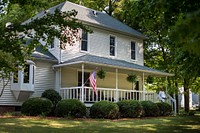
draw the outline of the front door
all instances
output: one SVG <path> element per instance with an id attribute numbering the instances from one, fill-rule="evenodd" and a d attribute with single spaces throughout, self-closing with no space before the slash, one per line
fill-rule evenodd
<path id="1" fill-rule="evenodd" d="M 90 86 L 89 79 L 90 73 L 88 72 L 84 72 L 84 86 L 90 87 L 88 86 Z M 82 86 L 82 73 L 80 70 L 78 73 L 78 86 Z"/>
<path id="2" fill-rule="evenodd" d="M 84 85 L 85 87 L 90 87 L 90 84 L 89 79 L 90 73 L 88 72 L 84 72 Z M 88 92 L 91 91 L 87 88 L 85 89 L 84 90 L 84 94 L 86 99 L 84 99 L 84 101 L 88 101 L 90 97 L 90 93 Z M 82 86 L 82 73 L 80 70 L 78 73 L 78 86 Z"/>

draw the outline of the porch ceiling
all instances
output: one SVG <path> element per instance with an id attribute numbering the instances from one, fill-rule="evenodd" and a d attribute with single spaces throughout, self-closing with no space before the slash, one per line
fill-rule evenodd
<path id="1" fill-rule="evenodd" d="M 67 66 L 69 67 L 80 68 L 81 70 L 81 65 L 84 64 L 85 69 L 91 69 L 93 70 L 97 68 L 100 69 L 102 68 L 103 69 L 106 71 L 113 72 L 115 72 L 115 69 L 118 69 L 118 72 L 121 73 L 125 73 L 127 74 L 134 73 L 138 75 L 142 75 L 144 73 L 145 76 L 150 76 L 148 75 L 159 77 L 174 76 L 174 74 L 172 74 L 164 72 L 144 66 L 121 60 L 114 59 L 102 57 L 100 57 L 92 55 L 82 55 L 84 56 L 77 57 L 62 63 L 62 64 L 55 65 L 53 66 L 54 68 Z"/>

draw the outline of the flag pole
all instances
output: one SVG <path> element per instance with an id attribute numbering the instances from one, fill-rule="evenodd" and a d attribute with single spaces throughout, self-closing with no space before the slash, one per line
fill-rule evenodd
<path id="1" fill-rule="evenodd" d="M 90 78 L 89 76 L 85 82 L 84 82 L 83 86 L 85 86 L 85 85 L 89 79 Z M 93 72 L 99 69 L 97 68 L 99 67 L 97 67 L 91 72 Z M 91 75 L 91 74 L 90 73 L 90 75 Z"/>

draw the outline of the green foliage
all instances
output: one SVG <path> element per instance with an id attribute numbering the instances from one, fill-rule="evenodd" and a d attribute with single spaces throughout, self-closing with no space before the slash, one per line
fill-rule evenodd
<path id="1" fill-rule="evenodd" d="M 139 101 L 131 100 L 124 100 L 117 102 L 118 107 L 119 105 L 119 109 L 120 117 L 127 118 L 136 118 L 141 116 L 142 115 L 142 111 L 143 109 Z"/>
<path id="2" fill-rule="evenodd" d="M 117 104 L 112 102 L 106 101 L 102 101 L 94 103 L 90 109 L 90 116 L 93 118 L 103 118 L 110 119 L 114 119 L 118 117 L 118 114 L 119 108 Z"/>
<path id="3" fill-rule="evenodd" d="M 152 84 L 154 82 L 154 78 L 152 76 L 148 76 L 146 80 L 148 82 L 146 83 Z"/>
<path id="4" fill-rule="evenodd" d="M 127 81 L 131 83 L 135 83 L 137 80 L 137 76 L 134 74 L 129 74 L 127 77 Z"/>
<path id="5" fill-rule="evenodd" d="M 159 109 L 160 114 L 159 112 L 160 116 L 168 116 L 172 114 L 172 106 L 167 103 L 163 102 L 158 102 L 160 103 L 156 103 Z"/>
<path id="6" fill-rule="evenodd" d="M 106 75 L 106 72 L 102 69 L 97 72 L 97 76 L 101 79 L 104 79 Z"/>
<path id="7" fill-rule="evenodd" d="M 160 112 L 158 107 L 156 103 L 154 103 L 151 101 L 140 101 L 141 104 L 143 108 L 144 111 L 143 114 L 144 112 L 143 116 L 148 117 L 150 117 L 159 116 L 159 112 Z"/>
<path id="8" fill-rule="evenodd" d="M 49 99 L 43 98 L 31 98 L 29 99 L 22 104 L 21 111 L 22 114 L 30 116 L 36 116 L 41 115 L 45 116 L 49 114 L 51 112 L 52 106 L 53 106 L 51 101 Z"/>
<path id="9" fill-rule="evenodd" d="M 55 115 L 55 111 L 57 103 L 62 99 L 59 93 L 53 89 L 47 89 L 49 90 L 45 90 L 42 94 L 41 97 L 47 98 L 47 99 L 51 100 L 51 101 L 53 104 L 52 110 L 50 114 L 51 115 L 55 116 L 53 115 Z"/>
<path id="10" fill-rule="evenodd" d="M 51 101 L 55 107 L 57 103 L 62 99 L 59 93 L 53 89 L 47 89 L 49 90 L 45 90 L 42 94 L 41 97 L 47 98 L 47 99 L 51 100 Z"/>
<path id="11" fill-rule="evenodd" d="M 90 32 L 87 26 L 85 26 L 80 22 L 79 22 L 74 18 L 78 12 L 74 10 L 67 12 L 62 12 L 58 10 L 55 10 L 54 13 L 44 12 L 43 17 L 39 18 L 35 18 L 25 22 L 24 21 L 34 16 L 39 12 L 45 8 L 52 6 L 56 3 L 56 5 L 58 1 L 40 1 L 36 0 L 30 1 L 24 1 L 14 0 L 16 1 L 8 2 L 6 8 L 0 8 L 0 10 L 5 10 L 6 13 L 1 13 L 0 26 L 0 55 L 4 54 L 6 56 L 1 56 L 0 72 L 8 74 L 15 71 L 15 68 L 13 64 L 18 64 L 19 66 L 23 66 L 26 60 L 31 58 L 30 56 L 34 49 L 39 44 L 39 40 L 43 40 L 48 45 L 52 44 L 55 37 L 59 39 L 63 42 L 71 43 L 70 39 L 76 35 L 74 32 L 69 35 L 68 39 L 67 39 L 61 35 L 61 31 L 66 27 L 70 27 L 73 31 L 79 28 L 84 30 Z M 27 37 L 31 40 L 28 45 L 24 45 Z M 8 1 L 2 1 L 0 4 L 3 5 Z M 8 22 L 10 23 L 10 26 L 5 27 Z M 33 33 L 34 30 L 34 35 Z"/>
<path id="12" fill-rule="evenodd" d="M 85 104 L 84 104 L 80 101 L 76 99 L 65 99 L 67 100 L 62 100 L 59 102 L 58 103 L 56 109 L 56 115 L 60 117 L 71 117 L 80 118 L 86 116 L 86 108 Z"/>

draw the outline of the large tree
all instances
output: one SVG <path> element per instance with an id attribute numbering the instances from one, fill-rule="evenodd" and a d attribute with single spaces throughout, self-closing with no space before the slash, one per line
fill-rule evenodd
<path id="1" fill-rule="evenodd" d="M 88 28 L 74 18 L 78 12 L 74 10 L 67 12 L 61 12 L 57 9 L 54 14 L 51 14 L 47 11 L 44 17 L 40 18 L 31 19 L 31 21 L 23 23 L 27 19 L 32 17 L 42 10 L 52 6 L 60 2 L 59 0 L 56 1 L 52 0 L 45 1 L 35 0 L 14 0 L 10 1 L 6 0 L 2 0 L 0 3 L 0 8 L 1 13 L 0 22 L 0 81 L 3 82 L 3 89 L 1 88 L 0 97 L 3 91 L 9 80 L 12 72 L 14 72 L 18 69 L 17 65 L 23 66 L 28 58 L 30 60 L 30 56 L 34 49 L 39 43 L 40 39 L 46 42 L 46 45 L 52 44 L 55 37 L 59 38 L 63 42 L 73 43 L 71 41 L 74 35 L 78 37 L 77 33 L 79 28 L 89 31 Z M 65 29 L 65 27 L 70 27 L 70 29 L 74 31 L 66 37 L 61 34 L 61 31 Z M 27 39 L 31 40 L 28 45 L 25 45 Z"/>
<path id="2" fill-rule="evenodd" d="M 138 1 L 130 0 L 121 0 L 119 8 L 119 12 L 114 15 L 125 23 L 134 28 L 139 30 L 146 35 L 149 39 L 145 41 L 144 45 L 145 49 L 145 64 L 151 67 L 160 69 L 169 72 L 175 73 L 175 77 L 168 79 L 168 83 L 171 88 L 178 90 L 178 85 L 183 85 L 185 89 L 185 111 L 189 111 L 189 87 L 195 79 L 199 76 L 198 73 L 199 68 L 192 60 L 198 61 L 198 57 L 192 54 L 186 53 L 184 50 L 192 51 L 194 49 L 200 51 L 196 47 L 199 43 L 199 32 L 198 28 L 200 24 L 199 21 L 199 1 L 181 0 L 172 1 L 154 0 L 136 0 Z M 178 58 L 183 54 L 182 58 Z M 181 59 L 185 59 L 182 62 Z M 193 71 L 192 75 L 190 71 Z M 196 65 L 193 67 L 191 66 Z"/>

